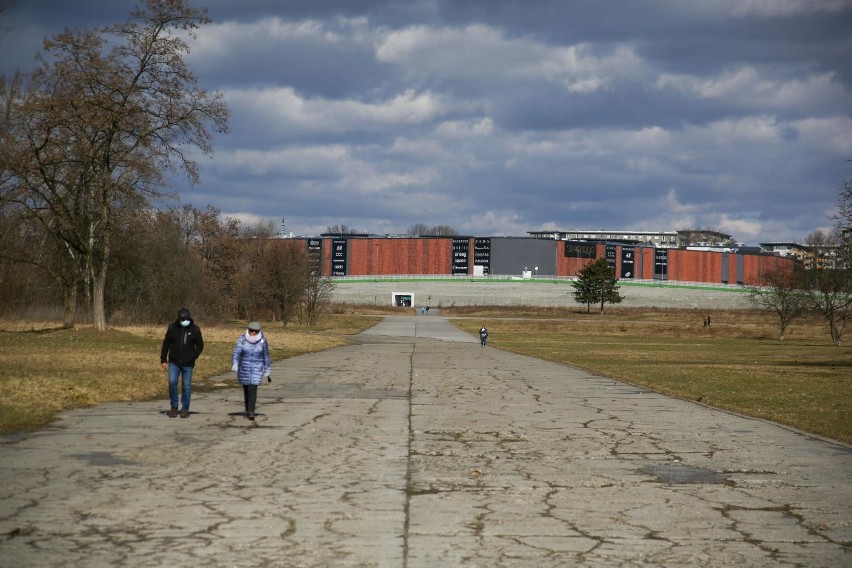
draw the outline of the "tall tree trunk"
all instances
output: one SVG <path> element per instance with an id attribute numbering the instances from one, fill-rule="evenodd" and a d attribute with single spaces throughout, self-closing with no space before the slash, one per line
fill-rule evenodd
<path id="1" fill-rule="evenodd" d="M 73 328 L 75 323 L 76 314 L 77 292 L 77 282 L 71 282 L 70 284 L 66 283 L 63 287 L 63 301 L 64 305 L 63 326 L 65 328 Z"/>
<path id="2" fill-rule="evenodd" d="M 92 275 L 93 281 L 93 318 L 96 329 L 100 331 L 105 331 L 107 327 L 105 305 L 105 299 L 106 279 L 107 271 L 106 263 L 104 260 L 97 273 Z"/>
<path id="3" fill-rule="evenodd" d="M 843 328 L 846 326 L 839 325 L 837 320 L 833 316 L 830 320 L 830 331 L 833 343 L 836 346 L 840 346 L 842 342 Z"/>

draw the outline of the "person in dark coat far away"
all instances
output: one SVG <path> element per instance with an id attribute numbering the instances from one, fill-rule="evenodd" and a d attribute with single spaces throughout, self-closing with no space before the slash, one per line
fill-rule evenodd
<path id="1" fill-rule="evenodd" d="M 188 309 L 180 308 L 176 321 L 169 325 L 161 349 L 161 365 L 163 369 L 168 371 L 169 383 L 170 409 L 167 414 L 170 418 L 178 415 L 178 398 L 177 385 L 179 377 L 183 377 L 182 384 L 180 418 L 188 418 L 190 414 L 191 383 L 195 363 L 202 352 L 204 347 L 203 338 L 199 326 L 195 324 Z"/>
<path id="2" fill-rule="evenodd" d="M 486 342 L 488 337 L 488 332 L 485 326 L 483 324 L 479 331 L 481 345 L 483 348 L 486 346 Z"/>

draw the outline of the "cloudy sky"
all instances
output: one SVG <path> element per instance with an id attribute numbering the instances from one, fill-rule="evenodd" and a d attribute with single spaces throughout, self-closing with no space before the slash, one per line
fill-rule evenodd
<path id="1" fill-rule="evenodd" d="M 188 61 L 205 87 L 223 92 L 232 112 L 231 133 L 216 137 L 214 157 L 202 160 L 202 183 L 192 188 L 177 180 L 182 200 L 202 208 L 210 204 L 245 221 L 285 219 L 287 232 L 313 236 L 338 223 L 371 233 L 404 233 L 412 224 L 449 225 L 466 235 L 526 235 L 527 231 L 562 229 L 668 230 L 707 227 L 730 233 L 741 242 L 802 241 L 812 230 L 830 228 L 838 194 L 852 167 L 852 0 L 261 0 L 189 0 L 208 8 L 213 23 L 201 29 Z M 0 0 L 0 72 L 30 69 L 42 39 L 66 28 L 93 27 L 126 19 L 135 0 Z"/>

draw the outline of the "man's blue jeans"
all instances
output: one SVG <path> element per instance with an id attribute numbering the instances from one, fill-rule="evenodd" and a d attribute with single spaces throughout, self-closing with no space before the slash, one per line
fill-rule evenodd
<path id="1" fill-rule="evenodd" d="M 191 383 L 193 371 L 193 367 L 179 366 L 173 363 L 169 363 L 169 392 L 171 408 L 178 408 L 178 398 L 177 385 L 180 374 L 183 378 L 182 393 L 182 404 L 181 411 L 189 411 L 191 392 Z"/>

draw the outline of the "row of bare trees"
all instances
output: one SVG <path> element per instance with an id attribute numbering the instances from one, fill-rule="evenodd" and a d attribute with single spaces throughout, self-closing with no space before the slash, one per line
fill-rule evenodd
<path id="1" fill-rule="evenodd" d="M 412 236 L 456 236 L 460 233 L 451 226 L 443 225 L 430 226 L 422 223 L 417 223 L 408 227 L 405 235 Z M 367 234 L 362 231 L 344 224 L 336 224 L 326 227 L 326 234 L 333 235 L 346 235 Z"/>
<path id="2" fill-rule="evenodd" d="M 832 341 L 836 346 L 841 344 L 845 328 L 852 318 L 852 178 L 848 178 L 840 192 L 838 212 L 834 217 L 835 226 L 829 234 L 817 230 L 806 238 L 807 255 L 793 266 L 774 270 L 764 274 L 766 287 L 750 289 L 750 301 L 757 307 L 774 313 L 779 317 L 780 339 L 784 339 L 787 328 L 794 320 L 807 314 L 816 313 L 824 317 L 828 325 Z"/>
<path id="3" fill-rule="evenodd" d="M 143 323 L 169 321 L 180 306 L 189 306 L 194 314 L 208 321 L 234 318 L 278 320 L 285 324 L 294 320 L 313 325 L 329 304 L 332 284 L 318 275 L 302 240 L 278 239 L 271 223 L 245 227 L 211 207 L 202 211 L 187 205 L 176 209 L 126 209 L 115 212 L 116 227 L 109 261 L 111 269 L 104 292 L 106 320 L 113 323 Z M 87 272 L 61 269 L 66 260 L 62 250 L 45 246 L 54 243 L 39 224 L 18 224 L 16 219 L 4 216 L 0 220 L 0 247 L 4 252 L 0 257 L 0 317 L 50 317 L 61 304 L 65 326 L 93 319 L 93 287 Z"/>

